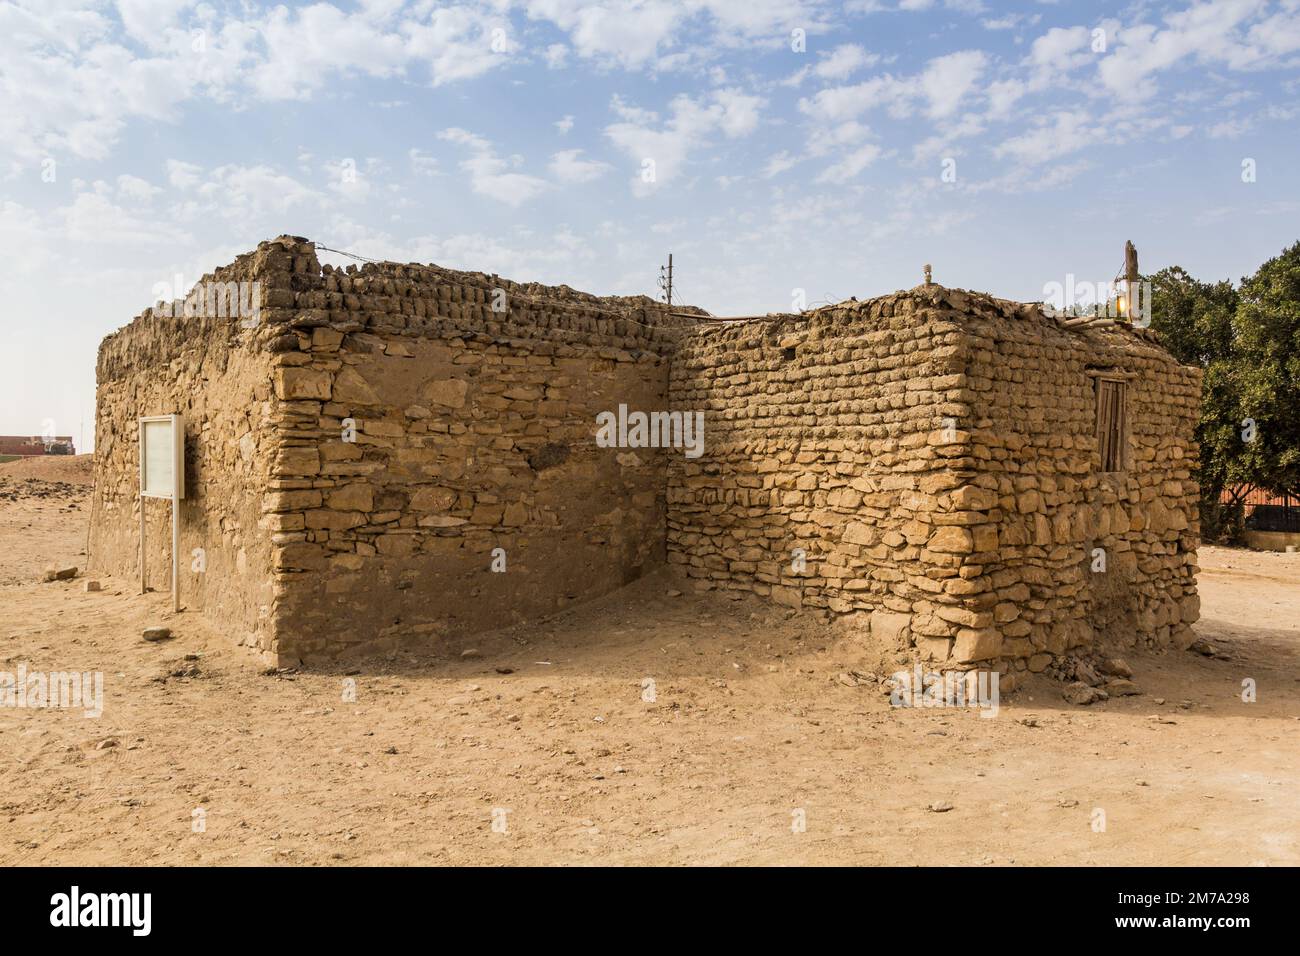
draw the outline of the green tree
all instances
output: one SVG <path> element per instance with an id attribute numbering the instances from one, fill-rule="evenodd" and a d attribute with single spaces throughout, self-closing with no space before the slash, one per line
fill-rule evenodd
<path id="1" fill-rule="evenodd" d="M 1231 282 L 1206 283 L 1196 280 L 1180 267 L 1174 265 L 1151 276 L 1153 305 L 1152 326 L 1160 333 L 1162 342 L 1182 363 L 1207 368 L 1214 362 L 1231 357 L 1233 342 L 1232 320 L 1238 304 L 1238 295 Z"/>
<path id="2" fill-rule="evenodd" d="M 1243 279 L 1239 292 L 1240 300 L 1233 322 L 1237 375 L 1243 418 L 1251 418 L 1257 427 L 1255 440 L 1248 443 L 1241 456 L 1240 469 L 1246 480 L 1279 493 L 1300 493 L 1300 241 L 1263 264 L 1253 276 Z"/>
<path id="3" fill-rule="evenodd" d="M 1166 268 L 1152 276 L 1152 326 L 1159 332 L 1163 343 L 1180 361 L 1203 368 L 1202 414 L 1195 434 L 1201 451 L 1196 475 L 1201 486 L 1202 531 L 1209 539 L 1231 534 L 1241 523 L 1241 499 L 1251 487 L 1283 493 L 1300 491 L 1300 246 L 1299 242 L 1264 264 L 1236 290 L 1228 280 L 1210 284 L 1195 279 L 1180 267 Z M 1233 500 L 1225 506 L 1220 504 L 1225 488 Z"/>

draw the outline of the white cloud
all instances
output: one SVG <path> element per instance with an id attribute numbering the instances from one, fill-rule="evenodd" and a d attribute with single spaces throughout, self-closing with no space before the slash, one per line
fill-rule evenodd
<path id="1" fill-rule="evenodd" d="M 358 167 L 356 160 L 351 158 L 342 158 L 325 164 L 325 171 L 329 179 L 328 188 L 346 201 L 356 202 L 364 200 L 370 195 L 370 179 Z"/>
<path id="2" fill-rule="evenodd" d="M 1084 148 L 1096 146 L 1109 141 L 1106 126 L 1085 110 L 1063 110 L 1041 119 L 1035 127 L 1023 134 L 1009 138 L 995 147 L 993 151 L 996 157 L 1010 157 L 1025 165 L 1042 163 Z"/>
<path id="3" fill-rule="evenodd" d="M 899 80 L 888 74 L 868 79 L 852 86 L 829 87 L 819 91 L 813 97 L 800 99 L 799 109 L 820 122 L 834 122 L 849 119 L 880 107 L 888 107 L 893 115 L 905 116 L 911 113 L 907 103 L 912 95 L 912 86 L 907 80 Z"/>
<path id="4" fill-rule="evenodd" d="M 981 24 L 986 30 L 994 31 L 1009 30 L 1016 28 L 1022 22 L 1026 22 L 1024 15 L 1009 13 L 998 17 L 982 19 Z M 1036 23 L 1040 17 L 1036 15 L 1026 20 L 1030 23 Z"/>
<path id="5" fill-rule="evenodd" d="M 962 155 L 963 151 L 955 145 L 958 140 L 975 137 L 984 132 L 986 127 L 983 119 L 978 114 L 965 114 L 955 122 L 949 123 L 932 136 L 918 142 L 913 147 L 913 161 L 920 163 L 929 162 L 939 158 Z"/>
<path id="6" fill-rule="evenodd" d="M 466 148 L 472 153 L 469 157 L 460 163 L 460 167 L 470 174 L 471 187 L 476 193 L 513 206 L 521 205 L 543 192 L 547 185 L 544 180 L 530 175 L 510 171 L 511 164 L 518 165 L 518 157 L 508 161 L 497 156 L 491 144 L 482 137 L 462 129 L 452 127 L 439 133 L 439 138 Z"/>
<path id="7" fill-rule="evenodd" d="M 1300 28 L 1295 25 L 1297 13 L 1293 3 L 1289 19 L 1276 15 L 1244 32 L 1240 29 L 1265 8 L 1261 0 L 1216 0 L 1198 3 L 1166 16 L 1163 30 L 1143 22 L 1120 31 L 1117 44 L 1100 64 L 1099 75 L 1106 88 L 1116 96 L 1132 100 L 1148 98 L 1156 93 L 1155 75 L 1185 61 L 1220 65 L 1232 70 L 1248 70 L 1262 66 L 1278 55 L 1300 49 Z"/>
<path id="8" fill-rule="evenodd" d="M 822 156 L 847 146 L 855 146 L 871 136 L 870 128 L 856 120 L 850 120 L 819 131 L 818 135 L 809 142 L 806 153 L 810 156 Z"/>
<path id="9" fill-rule="evenodd" d="M 827 123 L 849 119 L 883 106 L 894 118 L 907 118 L 920 100 L 926 101 L 926 114 L 935 119 L 946 117 L 955 112 L 976 86 L 987 65 L 988 57 L 983 51 L 966 50 L 931 59 L 920 74 L 899 78 L 886 74 L 870 78 L 852 86 L 827 87 L 813 96 L 800 101 L 799 108 L 813 118 Z"/>
<path id="10" fill-rule="evenodd" d="M 549 21 L 568 33 L 573 49 L 579 56 L 626 67 L 639 67 L 655 59 L 661 48 L 671 47 L 678 28 L 690 15 L 685 5 L 667 0 L 607 0 L 603 3 L 594 3 L 583 0 L 525 0 L 524 7 L 530 18 Z"/>
<path id="11" fill-rule="evenodd" d="M 122 174 L 117 177 L 117 196 L 121 199 L 139 203 L 146 203 L 155 195 L 163 191 L 144 180 L 128 174 Z"/>
<path id="12" fill-rule="evenodd" d="M 817 176 L 816 181 L 820 183 L 845 184 L 855 178 L 881 155 L 882 149 L 874 144 L 866 144 L 850 151 L 839 161 L 827 168 Z"/>
<path id="13" fill-rule="evenodd" d="M 713 40 L 720 43 L 734 42 L 740 39 L 765 39 L 781 34 L 783 44 L 793 28 L 803 28 L 810 34 L 821 32 L 828 23 L 822 12 L 824 5 L 813 0 L 700 0 L 700 4 L 713 17 L 716 34 Z"/>
<path id="14" fill-rule="evenodd" d="M 763 172 L 764 178 L 771 178 L 798 165 L 799 160 L 784 150 L 769 158 Z"/>
<path id="15" fill-rule="evenodd" d="M 308 187 L 266 165 L 245 166 L 237 164 L 226 164 L 211 170 L 205 182 L 195 191 L 208 205 L 209 209 L 225 217 L 243 220 L 254 219 L 265 219 L 268 213 L 283 214 L 297 207 L 320 203 L 321 197 Z"/>
<path id="16" fill-rule="evenodd" d="M 1092 44 L 1092 32 L 1082 25 L 1069 28 L 1053 27 L 1033 41 L 1028 58 L 1033 65 L 1047 72 L 1065 72 L 1093 61 Z"/>
<path id="17" fill-rule="evenodd" d="M 419 175 L 430 176 L 438 175 L 440 171 L 438 160 L 417 148 L 413 148 L 408 151 L 408 157 L 412 171 Z"/>
<path id="18" fill-rule="evenodd" d="M 106 157 L 126 123 L 135 118 L 172 122 L 180 119 L 184 103 L 202 97 L 233 105 L 248 95 L 271 101 L 309 98 L 340 74 L 395 78 L 411 74 L 436 86 L 477 76 L 510 61 L 518 49 L 507 17 L 476 1 L 433 8 L 421 1 L 401 13 L 395 4 L 377 0 L 356 11 L 342 9 L 342 4 L 318 2 L 295 8 L 279 5 L 262 14 L 235 6 L 219 12 L 209 5 L 181 0 L 122 0 L 117 5 L 121 34 L 105 14 L 72 3 L 0 4 L 0 98 L 8 105 L 0 114 L 0 149 L 29 161 L 47 154 L 68 152 L 94 160 Z"/>
<path id="19" fill-rule="evenodd" d="M 1015 104 L 1031 90 L 1028 83 L 1018 79 L 1011 78 L 994 82 L 990 84 L 986 91 L 989 102 L 990 113 L 996 117 L 1006 117 L 1010 115 Z"/>
<path id="20" fill-rule="evenodd" d="M 979 182 L 963 184 L 963 188 L 974 194 L 990 192 L 1017 195 L 1050 190 L 1071 182 L 1083 173 L 1093 168 L 1093 164 L 1086 159 L 1065 164 L 1043 168 L 1028 166 L 1017 166 L 1001 176 Z"/>
<path id="21" fill-rule="evenodd" d="M 169 159 L 166 164 L 168 179 L 171 186 L 183 190 L 188 189 L 198 184 L 201 180 L 202 169 L 197 165 L 182 161 Z"/>
<path id="22" fill-rule="evenodd" d="M 716 90 L 712 94 L 712 98 L 722 111 L 719 125 L 726 136 L 733 138 L 745 136 L 753 132 L 758 126 L 760 111 L 766 102 L 762 97 L 745 94 L 734 88 Z"/>
<path id="23" fill-rule="evenodd" d="M 159 17 L 145 41 L 135 40 L 149 50 L 144 56 L 116 41 L 111 22 L 99 13 L 63 4 L 24 5 L 0 3 L 0 99 L 7 105 L 0 112 L 0 150 L 30 160 L 49 154 L 69 154 L 98 160 L 107 157 L 126 123 L 135 118 L 170 122 L 181 118 L 181 104 L 198 95 L 209 95 L 218 99 L 253 58 L 248 46 L 253 31 L 235 22 L 205 30 L 203 54 L 195 54 L 189 32 L 169 25 L 185 4 L 128 4 L 123 12 L 135 26 L 123 26 L 124 33 L 144 29 L 150 16 Z"/>
<path id="24" fill-rule="evenodd" d="M 879 56 L 867 53 L 863 47 L 857 44 L 844 44 L 835 48 L 830 54 L 819 60 L 812 70 L 819 77 L 825 80 L 836 81 L 843 80 L 858 70 L 871 65 L 879 61 Z"/>
<path id="25" fill-rule="evenodd" d="M 407 39 L 405 53 L 428 64 L 434 86 L 476 77 L 505 64 L 519 49 L 508 20 L 498 16 L 485 16 L 483 11 L 469 6 L 453 6 L 434 9 L 426 23 L 406 22 L 402 27 Z"/>
<path id="26" fill-rule="evenodd" d="M 810 35 L 825 31 L 830 23 L 824 12 L 833 5 L 824 0 L 626 0 L 522 0 L 522 7 L 530 19 L 549 22 L 567 34 L 568 46 L 556 43 L 544 50 L 544 59 L 552 69 L 563 64 L 570 49 L 580 58 L 593 60 L 602 65 L 636 69 L 649 66 L 659 70 L 679 69 L 712 52 L 733 47 L 785 45 L 792 29 L 799 26 Z"/>
<path id="27" fill-rule="evenodd" d="M 572 149 L 555 153 L 549 167 L 551 175 L 557 180 L 564 183 L 573 184 L 589 182 L 602 176 L 614 167 L 599 161 L 581 159 L 582 149 Z"/>
<path id="28" fill-rule="evenodd" d="M 251 73 L 252 84 L 259 95 L 269 100 L 304 98 L 327 82 L 332 73 L 357 71 L 373 76 L 394 76 L 402 73 L 405 56 L 403 40 L 400 36 L 375 29 L 370 18 L 362 14 L 347 14 L 329 4 L 317 3 L 292 12 L 284 6 L 274 8 L 260 24 L 260 32 L 267 51 L 266 57 Z"/>
<path id="29" fill-rule="evenodd" d="M 987 65 L 987 56 L 981 51 L 971 51 L 957 52 L 931 60 L 919 80 L 920 89 L 929 102 L 928 115 L 932 118 L 946 117 L 955 112 L 963 100 L 975 85 Z"/>
<path id="30" fill-rule="evenodd" d="M 99 193 L 83 192 L 68 206 L 59 210 L 57 214 L 62 221 L 65 238 L 73 241 L 98 243 L 110 239 L 113 243 L 135 245 L 172 245 L 190 242 L 192 238 L 175 226 L 155 216 L 138 216 L 117 205 Z"/>
<path id="31" fill-rule="evenodd" d="M 116 0 L 117 10 L 126 32 L 134 38 L 148 45 L 158 44 L 164 38 L 164 31 L 176 26 L 181 12 L 195 5 L 196 0 Z"/>
<path id="32" fill-rule="evenodd" d="M 0 271 L 0 290 L 6 290 L 19 283 L 28 283 L 31 275 L 39 269 L 46 268 L 57 260 L 49 235 L 50 231 L 48 223 L 37 211 L 6 199 L 0 199 L 0 257 L 6 264 L 6 268 Z"/>
<path id="33" fill-rule="evenodd" d="M 634 193 L 644 196 L 676 177 L 692 151 L 704 145 L 717 131 L 732 139 L 746 136 L 756 129 L 764 99 L 729 88 L 714 91 L 698 100 L 684 94 L 676 97 L 670 103 L 671 117 L 658 129 L 659 115 L 629 105 L 616 96 L 611 107 L 624 120 L 606 127 L 605 134 L 615 145 L 640 165 L 648 160 L 654 162 L 654 182 L 648 182 L 639 174 L 633 181 Z"/>
<path id="34" fill-rule="evenodd" d="M 492 147 L 488 140 L 478 135 L 457 127 L 450 127 L 439 133 L 437 138 L 477 151 L 490 151 Z"/>
<path id="35" fill-rule="evenodd" d="M 1238 119 L 1222 121 L 1213 125 L 1208 129 L 1207 134 L 1211 139 L 1236 139 L 1251 129 L 1253 123 L 1246 119 Z"/>
<path id="36" fill-rule="evenodd" d="M 560 69 L 564 67 L 567 62 L 570 51 L 568 47 L 562 43 L 555 43 L 547 46 L 544 52 L 543 57 L 544 61 L 549 69 Z"/>
<path id="37" fill-rule="evenodd" d="M 1248 38 L 1249 42 L 1258 47 L 1268 56 L 1280 56 L 1300 50 L 1300 5 L 1293 2 L 1283 5 L 1287 8 L 1250 27 Z"/>

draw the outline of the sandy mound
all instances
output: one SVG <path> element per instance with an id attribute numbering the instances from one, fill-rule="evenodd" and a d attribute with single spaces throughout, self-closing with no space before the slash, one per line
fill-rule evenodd
<path id="1" fill-rule="evenodd" d="M 31 478 L 54 482 L 63 482 L 84 485 L 93 485 L 93 454 L 83 454 L 74 456 L 59 456 L 55 455 L 24 458 L 0 464 L 0 478 L 26 479 Z"/>

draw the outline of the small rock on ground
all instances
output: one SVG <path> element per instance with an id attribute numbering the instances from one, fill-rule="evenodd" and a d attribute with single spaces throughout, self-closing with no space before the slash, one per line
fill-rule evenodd
<path id="1" fill-rule="evenodd" d="M 1130 666 L 1124 659 L 1117 657 L 1111 657 L 1102 662 L 1100 669 L 1103 673 L 1116 677 L 1127 679 L 1133 677 L 1133 672 Z"/>
<path id="2" fill-rule="evenodd" d="M 1124 679 L 1115 679 L 1108 682 L 1105 686 L 1106 692 L 1113 696 L 1135 696 L 1143 693 L 1136 683 L 1130 680 Z"/>
<path id="3" fill-rule="evenodd" d="M 1080 706 L 1085 706 L 1100 701 L 1107 700 L 1109 696 L 1107 692 L 1098 688 L 1092 687 L 1078 680 L 1066 687 L 1063 692 L 1064 699 L 1069 703 Z"/>

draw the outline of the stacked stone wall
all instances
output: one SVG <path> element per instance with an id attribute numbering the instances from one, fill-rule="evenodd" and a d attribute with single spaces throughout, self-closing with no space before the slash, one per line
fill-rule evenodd
<path id="1" fill-rule="evenodd" d="M 179 564 L 182 606 L 204 612 L 228 630 L 232 639 L 271 654 L 274 642 L 271 621 L 274 587 L 271 543 L 262 525 L 262 501 L 274 455 L 271 383 L 266 353 L 258 342 L 257 329 L 247 328 L 239 317 L 174 317 L 152 308 L 101 343 L 97 366 L 95 473 L 88 561 L 89 567 L 124 578 L 126 586 L 138 586 L 140 522 L 138 417 L 181 413 L 186 418 L 185 461 L 187 496 L 181 503 Z M 171 504 L 163 500 L 145 499 L 148 585 L 158 591 L 169 591 L 172 558 Z M 261 250 L 205 277 L 203 282 L 266 282 L 269 290 L 281 273 L 274 254 Z"/>
<path id="2" fill-rule="evenodd" d="M 1187 645 L 1200 609 L 1195 584 L 1199 489 L 1191 474 L 1198 455 L 1193 438 L 1200 400 L 1200 370 L 1182 366 L 1157 344 L 1154 334 L 1124 326 L 1068 331 L 1037 313 L 1017 323 L 982 316 L 968 323 L 973 351 L 968 379 L 981 398 L 972 434 L 981 462 L 973 481 L 996 496 L 999 537 L 996 550 L 972 558 L 983 566 L 984 590 L 970 599 L 972 609 L 993 612 L 989 640 L 1002 656 L 1023 660 L 1036 671 L 1067 650 L 1105 645 Z M 1097 430 L 1097 382 L 1101 377 L 1123 382 L 1127 409 L 1121 471 L 1103 472 Z"/>
<path id="3" fill-rule="evenodd" d="M 963 372 L 969 353 L 961 327 L 934 299 L 902 294 L 811 313 L 700 329 L 683 342 L 673 369 L 670 396 L 675 407 L 706 411 L 705 455 L 697 461 L 673 460 L 670 466 L 668 532 L 670 559 L 705 586 L 749 590 L 789 606 L 819 608 L 838 615 L 872 610 L 875 635 L 888 640 L 906 640 L 912 607 L 944 588 L 952 547 L 948 530 L 938 531 L 931 520 L 941 501 L 949 501 L 958 483 L 952 470 L 967 460 L 969 436 L 960 425 L 973 414 Z"/>
<path id="4" fill-rule="evenodd" d="M 1107 641 L 1162 644 L 1187 640 L 1199 607 L 1195 593 L 1196 486 L 1190 477 L 1199 394 L 1199 372 L 1179 365 L 1145 332 L 1128 328 L 1069 330 L 1034 307 L 937 286 L 795 316 L 700 328 L 683 342 L 674 365 L 669 396 L 676 407 L 705 409 L 709 424 L 704 458 L 670 464 L 668 558 L 705 587 L 749 590 L 794 607 L 823 608 L 834 614 L 870 613 L 870 634 L 883 643 L 950 666 L 995 660 L 1040 670 L 1055 654 Z M 1126 470 L 1117 474 L 1100 473 L 1094 383 L 1100 374 L 1128 382 Z M 1105 569 L 1093 572 L 1100 548 Z"/>
<path id="5" fill-rule="evenodd" d="M 188 495 L 182 509 L 182 590 L 186 607 L 206 613 L 277 663 L 316 662 L 398 648 L 452 644 L 476 631 L 530 621 L 620 587 L 668 560 L 703 588 L 751 591 L 781 604 L 865 621 L 876 642 L 947 665 L 1043 668 L 1052 656 L 1105 641 L 1162 645 L 1187 641 L 1195 616 L 1196 486 L 1191 477 L 1200 380 L 1140 329 L 1067 329 L 1034 307 L 934 286 L 796 315 L 724 323 L 642 298 L 603 297 L 430 266 L 383 263 L 323 269 L 310 241 L 281 236 L 204 280 L 258 282 L 258 318 L 168 318 L 152 309 L 102 344 L 91 563 L 119 574 L 137 573 L 139 415 L 184 414 Z M 606 448 L 596 442 L 599 414 L 619 409 L 704 413 L 703 456 L 690 458 L 681 448 Z M 1125 469 L 1101 473 L 1094 384 L 1099 375 L 1126 383 Z M 166 504 L 149 502 L 152 584 L 165 588 L 170 544 Z M 193 549 L 204 549 L 205 571 L 190 570 Z"/>
<path id="6" fill-rule="evenodd" d="M 136 416 L 180 412 L 186 416 L 190 498 L 183 508 L 182 556 L 202 545 L 210 554 L 207 574 L 184 582 L 187 607 L 214 613 L 241 633 L 255 622 L 258 646 L 277 662 L 316 661 L 416 644 L 427 646 L 538 617 L 617 588 L 663 563 L 665 452 L 596 447 L 596 415 L 624 404 L 647 411 L 665 408 L 669 349 L 690 321 L 645 298 L 598 298 L 568 289 L 514 283 L 487 275 L 389 263 L 322 269 L 311 242 L 284 236 L 219 274 L 259 280 L 261 312 L 251 330 L 236 322 L 157 318 L 151 310 L 104 344 L 100 365 L 98 552 L 107 568 L 135 568 L 131 519 L 137 485 Z M 160 516 L 149 563 L 159 571 L 169 566 L 164 504 L 151 503 Z"/>

